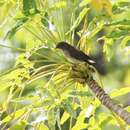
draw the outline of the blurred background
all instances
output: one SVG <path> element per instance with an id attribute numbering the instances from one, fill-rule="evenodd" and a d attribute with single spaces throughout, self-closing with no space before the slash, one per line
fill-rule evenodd
<path id="1" fill-rule="evenodd" d="M 117 102 L 122 103 L 124 107 L 130 111 L 129 104 L 130 106 L 130 32 L 130 4 L 129 0 L 82 0 L 71 0 L 73 1 L 66 0 L 62 1 L 56 0 L 5 0 L 0 0 L 0 77 L 0 111 L 2 124 L 1 129 L 10 128 L 10 130 L 18 128 L 23 129 L 31 129 L 35 126 L 36 129 L 40 130 L 40 127 L 48 130 L 47 125 L 38 126 L 37 124 L 45 121 L 49 118 L 42 109 L 43 103 L 42 99 L 49 95 L 49 92 L 54 95 L 52 87 L 49 88 L 48 92 L 44 90 L 43 86 L 47 86 L 49 77 L 45 77 L 39 78 L 40 74 L 37 80 L 30 79 L 30 76 L 34 71 L 36 75 L 39 72 L 43 72 L 43 68 L 40 70 L 42 66 L 52 65 L 56 63 L 67 61 L 61 52 L 56 52 L 54 49 L 56 45 L 59 41 L 66 41 L 75 46 L 89 55 L 94 58 L 102 69 L 104 75 L 96 76 L 97 82 L 102 83 L 106 92 L 114 98 Z M 31 113 L 32 108 L 28 113 L 28 122 L 27 120 L 17 125 L 12 125 L 18 118 L 25 119 L 20 115 L 13 121 L 9 120 L 9 115 L 17 110 L 21 107 L 27 106 L 36 102 L 40 104 L 34 105 L 35 111 Z M 111 123 L 108 125 L 104 123 L 102 127 L 98 126 L 94 129 L 94 125 L 83 130 L 91 129 L 95 130 L 102 129 L 107 130 L 109 129 L 114 130 L 118 130 L 121 128 L 115 123 Z M 59 126 L 58 120 L 56 124 L 56 129 L 68 129 L 68 123 L 63 122 L 62 127 Z M 105 112 L 109 110 L 101 106 L 101 111 Z M 26 84 L 23 88 L 23 84 L 26 80 L 31 80 Z M 62 113 L 60 116 L 65 112 L 64 108 L 57 114 Z M 66 117 L 66 122 L 73 121 L 70 116 L 70 120 Z M 58 106 L 62 100 L 58 102 L 57 99 L 52 102 L 57 101 Z M 60 97 L 65 96 L 66 93 L 62 93 Z M 51 119 L 50 127 L 54 123 Z M 84 87 L 82 91 L 88 91 Z M 74 123 L 72 123 L 72 130 L 73 130 Z M 73 84 L 72 86 L 69 92 L 73 89 Z M 79 109 L 76 111 L 81 111 L 82 107 Z M 68 103 L 69 99 L 65 99 Z M 64 91 L 63 89 L 58 91 Z M 90 102 L 91 99 L 87 100 Z"/>

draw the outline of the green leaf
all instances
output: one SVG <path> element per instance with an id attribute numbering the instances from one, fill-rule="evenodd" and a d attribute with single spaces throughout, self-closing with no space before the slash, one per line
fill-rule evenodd
<path id="1" fill-rule="evenodd" d="M 11 127 L 9 130 L 24 130 L 28 123 L 26 121 L 22 120 L 21 121 Z"/>
<path id="2" fill-rule="evenodd" d="M 29 18 L 23 17 L 22 19 L 18 20 L 14 26 L 14 27 L 11 28 L 6 34 L 5 38 L 3 39 L 9 38 L 10 39 L 15 35 L 18 30 L 20 30 L 23 25 L 28 19 Z"/>
<path id="3" fill-rule="evenodd" d="M 128 19 L 124 19 L 122 20 L 118 21 L 120 20 L 116 21 L 114 21 L 107 25 L 110 25 L 108 26 L 117 25 L 130 25 L 130 20 Z"/>
<path id="4" fill-rule="evenodd" d="M 130 111 L 130 106 L 129 106 L 127 107 L 126 108 L 126 109 L 129 113 Z"/>
<path id="5" fill-rule="evenodd" d="M 65 122 L 66 121 L 69 119 L 70 116 L 71 115 L 66 112 L 64 112 L 61 118 L 61 121 L 60 122 L 62 126 Z"/>
<path id="6" fill-rule="evenodd" d="M 18 110 L 17 111 L 12 113 L 4 118 L 2 121 L 2 123 L 9 122 L 12 120 L 15 120 L 24 115 L 27 110 L 25 109 L 27 108 L 23 108 Z"/>
<path id="7" fill-rule="evenodd" d="M 114 14 L 120 14 L 124 12 L 127 12 L 130 6 L 130 2 L 128 1 L 120 1 L 115 4 L 113 6 L 112 10 Z"/>
<path id="8" fill-rule="evenodd" d="M 87 109 L 83 109 L 85 110 L 82 110 L 77 118 L 76 125 L 80 125 L 80 123 L 83 123 L 86 115 Z"/>
<path id="9" fill-rule="evenodd" d="M 99 31 L 101 31 L 102 28 L 103 30 L 104 22 L 105 21 L 99 21 L 101 22 L 97 22 L 96 25 L 92 30 L 93 31 L 88 32 L 89 33 L 88 38 L 88 39 L 92 39 Z M 89 27 L 88 30 L 89 31 Z M 91 23 L 90 22 L 90 24 L 91 24 Z"/>
<path id="10" fill-rule="evenodd" d="M 29 38 L 26 43 L 26 50 L 27 52 L 31 52 L 31 54 L 35 52 L 34 51 L 39 49 L 42 45 L 43 43 L 42 44 L 40 40 L 35 40 L 31 38 Z"/>
<path id="11" fill-rule="evenodd" d="M 60 117 L 60 109 L 58 108 L 56 112 L 56 117 L 57 125 L 59 129 L 60 130 L 61 130 Z"/>
<path id="12" fill-rule="evenodd" d="M 58 1 L 60 2 L 56 2 L 51 6 L 51 10 L 61 8 L 65 7 L 67 5 L 66 1 Z"/>
<path id="13" fill-rule="evenodd" d="M 111 33 L 106 36 L 109 38 L 118 38 L 122 37 L 126 35 L 129 35 L 130 34 L 129 29 L 122 30 L 118 30 L 114 29 Z"/>
<path id="14" fill-rule="evenodd" d="M 91 2 L 91 0 L 82 0 L 80 4 L 78 5 L 81 7 L 85 6 Z"/>
<path id="15" fill-rule="evenodd" d="M 113 92 L 112 91 L 110 95 L 112 99 L 113 98 L 118 97 L 129 93 L 130 91 L 130 87 L 127 87 L 123 88 L 115 90 Z"/>
<path id="16" fill-rule="evenodd" d="M 72 130 L 78 130 L 76 129 L 80 130 L 85 129 L 90 125 L 86 123 L 84 123 L 84 121 L 86 117 L 86 112 L 88 112 L 86 108 L 80 112 L 78 118 L 77 116 L 77 120 L 74 126 L 73 126 Z"/>
<path id="17" fill-rule="evenodd" d="M 76 20 L 72 26 L 70 30 L 70 31 L 67 32 L 66 35 L 75 29 L 81 22 L 86 15 L 89 10 L 89 8 L 84 8 L 80 13 Z"/>
<path id="18" fill-rule="evenodd" d="M 0 2 L 0 6 L 3 6 L 5 2 L 5 0 L 1 0 Z"/>
<path id="19" fill-rule="evenodd" d="M 125 36 L 121 42 L 120 46 L 122 49 L 125 48 L 128 42 L 129 40 L 130 42 L 130 36 L 126 36 L 126 38 Z"/>
<path id="20" fill-rule="evenodd" d="M 8 81 L 6 80 L 7 81 L 3 80 L 0 80 L 1 87 L 0 92 L 0 93 L 6 90 L 10 85 Z"/>
<path id="21" fill-rule="evenodd" d="M 37 13 L 38 11 L 37 12 L 36 1 L 34 0 L 23 0 L 23 12 L 26 16 Z"/>
<path id="22" fill-rule="evenodd" d="M 100 113 L 98 116 L 98 121 L 101 128 L 103 129 L 106 124 L 110 123 L 110 122 L 112 119 L 113 118 L 111 114 L 107 113 Z"/>
<path id="23" fill-rule="evenodd" d="M 82 124 L 74 125 L 71 130 L 82 130 L 87 128 L 88 126 L 88 124 L 84 123 L 80 123 Z"/>
<path id="24" fill-rule="evenodd" d="M 123 7 L 130 7 L 130 2 L 126 0 L 127 1 L 124 1 L 118 2 L 118 6 Z"/>
<path id="25" fill-rule="evenodd" d="M 93 117 L 95 116 L 92 116 L 89 121 L 89 125 L 93 126 L 97 123 L 95 118 Z"/>
<path id="26" fill-rule="evenodd" d="M 24 68 L 28 68 L 29 69 L 29 68 L 33 68 L 34 64 L 33 62 L 29 61 L 28 57 L 26 53 L 21 53 L 17 58 L 16 60 L 17 60 L 15 64 L 17 66 L 23 67 L 23 70 Z M 27 70 L 26 70 L 27 71 Z M 27 72 L 26 73 L 27 73 Z"/>
<path id="27" fill-rule="evenodd" d="M 103 52 L 104 52 L 108 60 L 109 62 L 110 60 L 113 55 L 112 49 L 113 45 L 113 39 L 111 38 L 104 37 L 102 38 L 104 41 Z"/>
<path id="28" fill-rule="evenodd" d="M 50 8 L 49 15 L 52 16 L 52 22 L 54 23 L 54 27 L 56 28 L 58 36 L 60 37 L 58 37 L 59 39 L 57 40 L 61 40 L 65 39 L 65 27 L 64 22 L 65 24 L 65 19 L 64 8 L 62 7 L 66 7 L 67 4 L 66 1 L 61 1 L 55 0 L 57 1 L 51 1 L 50 4 Z"/>
<path id="29" fill-rule="evenodd" d="M 72 102 L 70 99 L 68 99 L 64 101 L 63 104 L 63 108 L 64 108 L 66 112 L 68 112 L 70 115 L 71 116 L 74 118 L 76 118 L 76 113 L 73 107 Z"/>
<path id="30" fill-rule="evenodd" d="M 49 128 L 44 124 L 42 123 L 41 122 L 38 126 L 37 130 L 49 130 Z"/>
<path id="31" fill-rule="evenodd" d="M 48 123 L 50 130 L 55 130 L 56 118 L 56 112 L 55 108 L 50 108 L 48 111 L 47 115 L 48 119 Z"/>
<path id="32" fill-rule="evenodd" d="M 71 95 L 84 97 L 85 95 L 85 97 L 88 96 L 90 97 L 92 95 L 87 91 L 73 91 L 69 94 Z"/>

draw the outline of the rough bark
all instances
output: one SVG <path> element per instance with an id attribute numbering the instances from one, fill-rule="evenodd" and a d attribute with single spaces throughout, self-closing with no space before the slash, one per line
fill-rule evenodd
<path id="1" fill-rule="evenodd" d="M 101 101 L 102 104 L 108 108 L 113 112 L 115 113 L 129 125 L 130 125 L 130 113 L 127 111 L 121 106 L 117 104 L 112 100 L 108 94 L 106 94 L 106 92 L 99 86 L 95 80 L 91 77 L 92 78 L 88 78 L 87 81 L 86 81 L 89 87 L 100 101 Z"/>

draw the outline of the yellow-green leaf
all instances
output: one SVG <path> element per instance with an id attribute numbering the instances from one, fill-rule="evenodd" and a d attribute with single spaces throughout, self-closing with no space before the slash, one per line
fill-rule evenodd
<path id="1" fill-rule="evenodd" d="M 92 4 L 91 2 L 93 8 L 94 8 L 99 11 L 100 11 L 104 8 L 107 13 L 111 16 L 112 16 L 112 5 L 110 1 L 108 0 L 92 0 Z"/>
<path id="2" fill-rule="evenodd" d="M 91 2 L 91 0 L 82 0 L 80 4 L 78 5 L 81 7 L 85 6 Z"/>
<path id="3" fill-rule="evenodd" d="M 78 26 L 86 15 L 89 10 L 89 8 L 84 8 L 80 13 L 78 17 L 72 26 L 70 30 L 70 32 L 69 30 L 66 34 L 70 33 L 72 31 Z"/>
<path id="4" fill-rule="evenodd" d="M 73 126 L 71 130 L 82 130 L 87 128 L 88 126 L 88 124 L 82 123 L 79 125 L 79 124 L 74 126 L 74 128 Z"/>
<path id="5" fill-rule="evenodd" d="M 130 92 L 130 87 L 124 87 L 126 88 L 117 89 L 110 93 L 112 94 L 110 94 L 111 98 L 113 98 L 118 97 L 126 94 Z"/>
<path id="6" fill-rule="evenodd" d="M 121 42 L 120 46 L 122 47 L 120 48 L 125 48 L 126 45 L 129 40 L 130 42 L 130 36 L 126 36 L 126 38 L 125 36 Z"/>
<path id="7" fill-rule="evenodd" d="M 26 111 L 26 108 L 22 108 L 24 109 L 20 109 L 13 113 L 5 117 L 2 121 L 3 123 L 8 122 L 11 120 L 16 119 L 23 115 Z"/>
<path id="8" fill-rule="evenodd" d="M 60 120 L 61 125 L 64 124 L 64 123 L 70 116 L 71 115 L 66 112 L 64 112 L 62 117 L 61 118 L 61 122 Z"/>
<path id="9" fill-rule="evenodd" d="M 38 130 L 49 130 L 49 129 L 45 124 L 41 123 L 41 125 L 40 123 L 37 129 Z"/>

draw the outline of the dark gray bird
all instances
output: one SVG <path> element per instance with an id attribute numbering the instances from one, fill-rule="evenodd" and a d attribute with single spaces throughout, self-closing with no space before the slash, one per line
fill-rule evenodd
<path id="1" fill-rule="evenodd" d="M 104 68 L 100 66 L 99 68 L 99 66 L 94 60 L 84 53 L 78 49 L 72 46 L 66 42 L 62 41 L 64 42 L 59 42 L 56 47 L 57 48 L 62 50 L 65 55 L 70 61 L 74 63 L 85 62 L 90 65 L 94 67 L 95 69 L 96 67 L 96 69 L 100 74 L 104 74 Z"/>

